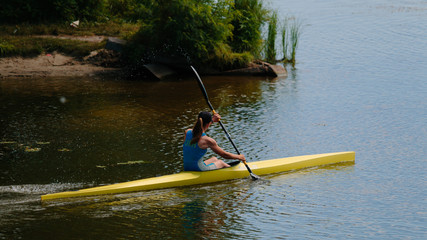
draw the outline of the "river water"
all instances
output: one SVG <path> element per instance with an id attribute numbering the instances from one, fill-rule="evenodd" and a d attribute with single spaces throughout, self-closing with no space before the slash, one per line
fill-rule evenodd
<path id="1" fill-rule="evenodd" d="M 212 103 L 221 114 L 224 123 L 240 149 L 250 161 L 300 155 L 344 151 L 356 151 L 356 164 L 334 165 L 266 176 L 260 181 L 244 179 L 206 185 L 41 203 L 40 196 L 44 194 L 175 173 L 182 171 L 181 148 L 184 130 L 192 126 L 196 114 L 201 110 L 208 110 L 194 78 L 165 82 L 132 82 L 110 79 L 78 78 L 0 79 L 0 239 L 299 239 L 425 239 L 427 231 L 426 157 L 427 131 L 427 2 L 419 0 L 293 1 L 269 1 L 270 6 L 278 10 L 280 18 L 295 16 L 302 21 L 303 29 L 295 68 L 288 67 L 289 77 L 280 79 L 245 77 L 203 77 Z M 218 126 L 212 126 L 209 132 L 225 150 L 234 151 Z"/>

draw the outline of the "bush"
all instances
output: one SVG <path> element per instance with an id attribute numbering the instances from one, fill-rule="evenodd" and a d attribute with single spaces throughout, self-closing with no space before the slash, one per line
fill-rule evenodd
<path id="1" fill-rule="evenodd" d="M 187 59 L 191 59 L 196 62 L 202 61 L 206 62 L 210 55 L 214 54 L 215 49 L 220 45 L 225 43 L 232 33 L 231 30 L 229 11 L 224 6 L 229 1 L 219 1 L 177 0 L 168 1 L 162 0 L 157 2 L 154 7 L 153 18 L 148 24 L 144 25 L 138 33 L 134 36 L 133 42 L 143 46 L 144 56 L 144 60 L 148 60 L 153 53 L 157 54 L 172 55 L 184 55 Z"/>
<path id="2" fill-rule="evenodd" d="M 214 66 L 219 70 L 227 70 L 241 68 L 247 66 L 250 62 L 254 60 L 254 58 L 252 54 L 248 52 L 238 53 L 232 52 L 230 46 L 226 44 L 221 45 L 216 47 L 214 52 L 208 60 L 207 62 L 212 66 Z"/>
<path id="3" fill-rule="evenodd" d="M 152 4 L 152 19 L 146 22 L 132 40 L 132 51 L 137 44 L 141 53 L 130 52 L 126 55 L 133 56 L 134 61 L 150 62 L 157 55 L 170 56 L 180 56 L 187 60 L 189 64 L 207 64 L 220 69 L 227 69 L 246 66 L 254 57 L 259 55 L 262 43 L 261 34 L 261 26 L 265 20 L 263 14 L 267 12 L 262 6 L 261 1 L 257 0 L 171 0 L 160 0 Z"/>
<path id="4" fill-rule="evenodd" d="M 255 56 L 259 56 L 260 54 L 262 44 L 261 31 L 261 26 L 266 20 L 267 11 L 263 7 L 261 1 L 257 0 L 234 0 L 234 14 L 233 19 L 231 23 L 233 26 L 233 36 L 230 42 L 233 51 L 240 52 L 249 52 L 255 55 Z"/>
<path id="5" fill-rule="evenodd" d="M 124 21 L 131 22 L 143 22 L 147 21 L 152 18 L 153 7 L 156 1 L 154 0 L 107 0 L 105 5 L 106 9 L 106 13 L 112 18 L 120 19 Z"/>
<path id="6" fill-rule="evenodd" d="M 0 42 L 0 55 L 1 57 L 11 55 L 16 51 L 15 48 L 15 46 L 3 40 L 1 41 Z"/>

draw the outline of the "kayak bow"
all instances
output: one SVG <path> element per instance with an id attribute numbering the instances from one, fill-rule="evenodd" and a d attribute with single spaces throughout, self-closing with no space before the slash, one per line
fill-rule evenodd
<path id="1" fill-rule="evenodd" d="M 185 171 L 180 173 L 132 181 L 103 186 L 84 189 L 76 191 L 71 191 L 42 195 L 41 200 L 48 200 L 52 199 L 76 197 L 133 192 L 147 190 L 167 188 L 217 182 L 248 177 L 249 173 L 244 164 L 240 163 L 234 166 L 217 170 L 201 172 L 191 171 Z M 345 162 L 355 162 L 355 152 L 339 152 L 335 153 L 331 153 L 300 156 L 252 162 L 247 163 L 256 175 L 263 175 L 288 171 L 306 168 L 316 166 L 326 165 Z"/>

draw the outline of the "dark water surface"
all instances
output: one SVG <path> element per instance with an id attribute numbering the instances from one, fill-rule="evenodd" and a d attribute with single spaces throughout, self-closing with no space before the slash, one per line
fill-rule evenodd
<path id="1" fill-rule="evenodd" d="M 173 82 L 146 83 L 87 78 L 0 79 L 0 239 L 216 239 L 425 239 L 427 231 L 426 157 L 427 135 L 427 1 L 279 1 L 269 3 L 280 12 L 279 18 L 293 15 L 301 19 L 304 27 L 295 68 L 288 68 L 289 76 L 285 79 L 234 77 L 203 77 L 212 103 L 222 115 L 223 121 L 240 149 L 251 161 L 290 156 L 352 150 L 356 152 L 356 164 L 329 166 L 267 176 L 256 182 L 244 179 L 208 185 L 41 203 L 39 195 L 174 173 L 182 171 L 181 150 L 184 130 L 192 126 L 196 113 L 207 108 L 194 78 Z M 226 150 L 234 151 L 217 125 L 208 131 Z"/>

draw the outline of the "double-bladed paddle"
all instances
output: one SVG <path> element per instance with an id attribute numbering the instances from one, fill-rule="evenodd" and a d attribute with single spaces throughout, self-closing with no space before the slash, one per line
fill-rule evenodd
<path id="1" fill-rule="evenodd" d="M 198 83 L 199 86 L 203 94 L 208 105 L 214 114 L 216 113 L 212 105 L 209 100 L 207 92 L 199 75 L 193 66 L 190 66 L 194 72 L 197 77 Z M 219 123 L 224 132 L 238 154 L 240 155 L 240 151 L 237 148 L 231 137 L 220 120 L 219 119 Z M 246 167 L 249 172 L 252 179 L 255 180 L 259 179 L 260 177 L 253 173 L 249 166 L 247 165 L 246 161 L 242 161 Z"/>

